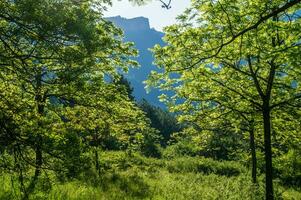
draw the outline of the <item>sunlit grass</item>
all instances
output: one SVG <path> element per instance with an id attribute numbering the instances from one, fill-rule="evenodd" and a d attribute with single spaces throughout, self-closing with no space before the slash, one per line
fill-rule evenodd
<path id="1" fill-rule="evenodd" d="M 132 159 L 131 163 L 123 163 L 120 155 L 111 154 L 111 155 L 103 155 L 102 159 L 110 159 L 111 162 L 101 176 L 97 177 L 96 173 L 91 172 L 82 174 L 80 178 L 61 182 L 53 178 L 51 180 L 50 187 L 47 188 L 39 187 L 30 195 L 30 199 L 35 200 L 121 200 L 138 200 L 142 199 L 163 200 L 216 200 L 255 200 L 264 199 L 264 191 L 263 176 L 259 176 L 259 184 L 255 186 L 251 184 L 251 179 L 247 169 L 243 170 L 240 174 L 227 175 L 223 175 L 212 173 L 205 173 L 201 171 L 195 171 L 199 166 L 198 161 L 201 160 L 201 163 L 208 161 L 213 169 L 223 167 L 228 170 L 231 162 L 219 162 L 208 159 L 200 158 L 178 158 L 175 160 L 168 160 L 149 159 L 142 157 L 137 157 Z M 1 175 L 0 200 L 15 199 L 21 199 L 17 177 L 13 178 L 8 174 Z M 276 199 L 293 200 L 301 199 L 301 192 L 295 189 L 291 188 L 286 189 L 275 182 Z M 241 171 L 242 166 L 237 163 L 233 163 L 233 167 Z M 189 172 L 190 168 L 193 171 Z"/>

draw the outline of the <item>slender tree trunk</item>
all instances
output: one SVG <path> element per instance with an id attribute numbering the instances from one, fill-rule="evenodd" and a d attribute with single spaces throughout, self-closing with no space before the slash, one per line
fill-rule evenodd
<path id="1" fill-rule="evenodd" d="M 263 115 L 264 127 L 264 139 L 265 155 L 265 159 L 266 179 L 266 200 L 272 200 L 274 199 L 273 184 L 273 175 L 272 158 L 271 139 L 271 124 L 270 111 L 269 104 L 265 103 L 263 107 L 263 112 L 262 110 Z"/>
<path id="2" fill-rule="evenodd" d="M 41 143 L 41 137 L 39 137 L 39 139 L 37 140 L 39 140 L 36 146 L 35 155 L 36 153 L 35 158 L 36 156 L 35 166 L 36 164 L 35 168 L 35 172 L 34 179 L 36 179 L 37 180 L 41 173 L 41 171 L 43 160 L 42 156 Z"/>
<path id="3" fill-rule="evenodd" d="M 252 181 L 253 183 L 257 183 L 257 162 L 256 151 L 255 140 L 254 131 L 254 127 L 252 126 L 249 133 L 250 133 L 250 147 L 251 151 L 252 167 Z"/>
<path id="4" fill-rule="evenodd" d="M 100 168 L 99 159 L 99 155 L 96 147 L 94 151 L 95 157 L 95 166 L 98 173 L 99 178 L 100 176 Z"/>
<path id="5" fill-rule="evenodd" d="M 28 196 L 26 188 L 24 183 L 24 179 L 22 167 L 21 162 L 18 155 L 18 150 L 16 149 L 14 149 L 14 156 L 16 169 L 18 170 L 19 175 L 18 179 L 19 178 L 21 192 L 23 193 L 23 197 L 22 198 L 23 200 L 27 200 L 28 198 Z"/>
<path id="6" fill-rule="evenodd" d="M 36 184 L 41 173 L 43 162 L 42 148 L 43 144 L 43 136 L 38 133 L 35 143 L 34 149 L 35 153 L 35 172 L 33 177 L 31 181 L 29 187 L 28 185 L 28 190 L 29 194 L 34 191 Z M 44 104 L 45 100 L 43 96 L 41 91 L 42 85 L 42 71 L 40 70 L 38 74 L 36 76 L 36 94 L 35 99 L 37 106 L 37 113 L 41 116 L 43 116 L 44 112 Z M 38 127 L 41 127 L 42 125 L 38 120 Z"/>
<path id="7" fill-rule="evenodd" d="M 43 140 L 42 135 L 38 134 L 37 139 L 35 146 L 35 166 L 35 172 L 34 179 L 37 180 L 41 173 L 41 170 L 43 162 L 42 150 Z M 43 96 L 39 93 L 36 97 L 38 114 L 41 116 L 43 116 L 44 112 L 44 103 Z M 41 77 L 40 78 L 37 82 L 38 82 L 36 86 L 41 87 Z M 38 127 L 42 126 L 42 123 L 41 125 L 39 121 L 38 123 Z"/>
<path id="8" fill-rule="evenodd" d="M 36 143 L 35 150 L 35 172 L 33 177 L 28 187 L 27 192 L 28 190 L 28 195 L 34 191 L 36 184 L 41 173 L 42 166 L 43 162 L 42 151 L 41 147 L 42 143 L 42 138 L 40 135 L 38 138 L 38 142 Z M 24 200 L 24 198 L 22 199 Z"/>

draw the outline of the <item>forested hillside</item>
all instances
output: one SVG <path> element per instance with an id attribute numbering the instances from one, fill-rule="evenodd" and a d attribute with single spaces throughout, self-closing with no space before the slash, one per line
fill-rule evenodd
<path id="1" fill-rule="evenodd" d="M 178 18 L 178 23 L 164 28 L 164 34 L 149 29 L 148 19 L 138 17 L 138 26 L 126 20 L 119 24 L 120 17 L 108 20 L 103 17 L 103 12 L 115 4 L 109 0 L 87 0 L 83 1 L 67 0 L 0 0 L 0 200 L 80 199 L 85 200 L 154 199 L 183 200 L 198 199 L 211 200 L 272 199 L 301 200 L 301 27 L 301 0 L 193 0 L 190 7 Z M 135 80 L 146 83 L 148 90 L 160 90 L 159 100 L 166 106 L 167 111 L 143 98 L 135 98 L 141 91 L 141 86 L 135 88 Z M 157 9 L 171 10 L 176 1 L 160 1 L 162 6 Z M 151 65 L 145 70 L 136 70 L 139 65 L 137 61 Z M 130 0 L 136 5 L 142 6 L 152 1 Z M 147 34 L 158 36 L 154 41 L 148 39 Z M 146 30 L 137 39 L 136 30 Z M 152 56 L 145 51 L 151 45 Z M 150 63 L 154 57 L 154 66 Z"/>

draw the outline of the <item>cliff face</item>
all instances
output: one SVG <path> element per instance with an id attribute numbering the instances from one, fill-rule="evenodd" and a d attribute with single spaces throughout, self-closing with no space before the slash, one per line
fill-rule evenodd
<path id="1" fill-rule="evenodd" d="M 149 22 L 148 18 L 140 17 L 129 19 L 123 18 L 119 16 L 106 18 L 110 21 L 114 23 L 117 27 L 121 28 L 124 32 L 124 41 L 134 42 L 136 47 L 139 51 L 139 57 L 135 59 L 140 63 L 141 67 L 137 69 L 130 69 L 128 74 L 126 76 L 131 83 L 134 89 L 134 95 L 137 100 L 144 98 L 152 104 L 157 106 L 164 107 L 164 105 L 160 102 L 159 102 L 157 97 L 161 94 L 158 90 L 152 90 L 148 95 L 145 91 L 143 81 L 146 80 L 149 74 L 152 70 L 156 70 L 156 67 L 152 65 L 153 59 L 153 54 L 147 49 L 152 48 L 155 44 L 165 45 L 161 38 L 165 35 L 161 32 L 159 32 L 154 29 L 150 28 Z"/>

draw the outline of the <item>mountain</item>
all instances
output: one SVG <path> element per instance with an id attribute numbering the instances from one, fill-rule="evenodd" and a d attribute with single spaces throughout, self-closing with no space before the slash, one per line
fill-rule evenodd
<path id="1" fill-rule="evenodd" d="M 153 60 L 152 53 L 148 49 L 152 47 L 157 44 L 164 46 L 164 42 L 162 41 L 163 33 L 156 30 L 150 27 L 149 20 L 143 17 L 140 17 L 129 19 L 124 18 L 120 16 L 106 18 L 110 21 L 116 26 L 122 29 L 124 33 L 124 41 L 129 42 L 134 42 L 136 47 L 139 51 L 139 57 L 135 59 L 140 63 L 141 67 L 137 69 L 130 69 L 128 74 L 124 75 L 131 83 L 134 89 L 134 95 L 137 100 L 141 100 L 143 98 L 155 106 L 164 107 L 163 103 L 159 102 L 158 97 L 161 94 L 160 91 L 154 89 L 149 93 L 147 94 L 144 88 L 143 80 L 146 80 L 149 74 L 152 70 L 156 70 L 156 67 L 152 64 Z"/>

